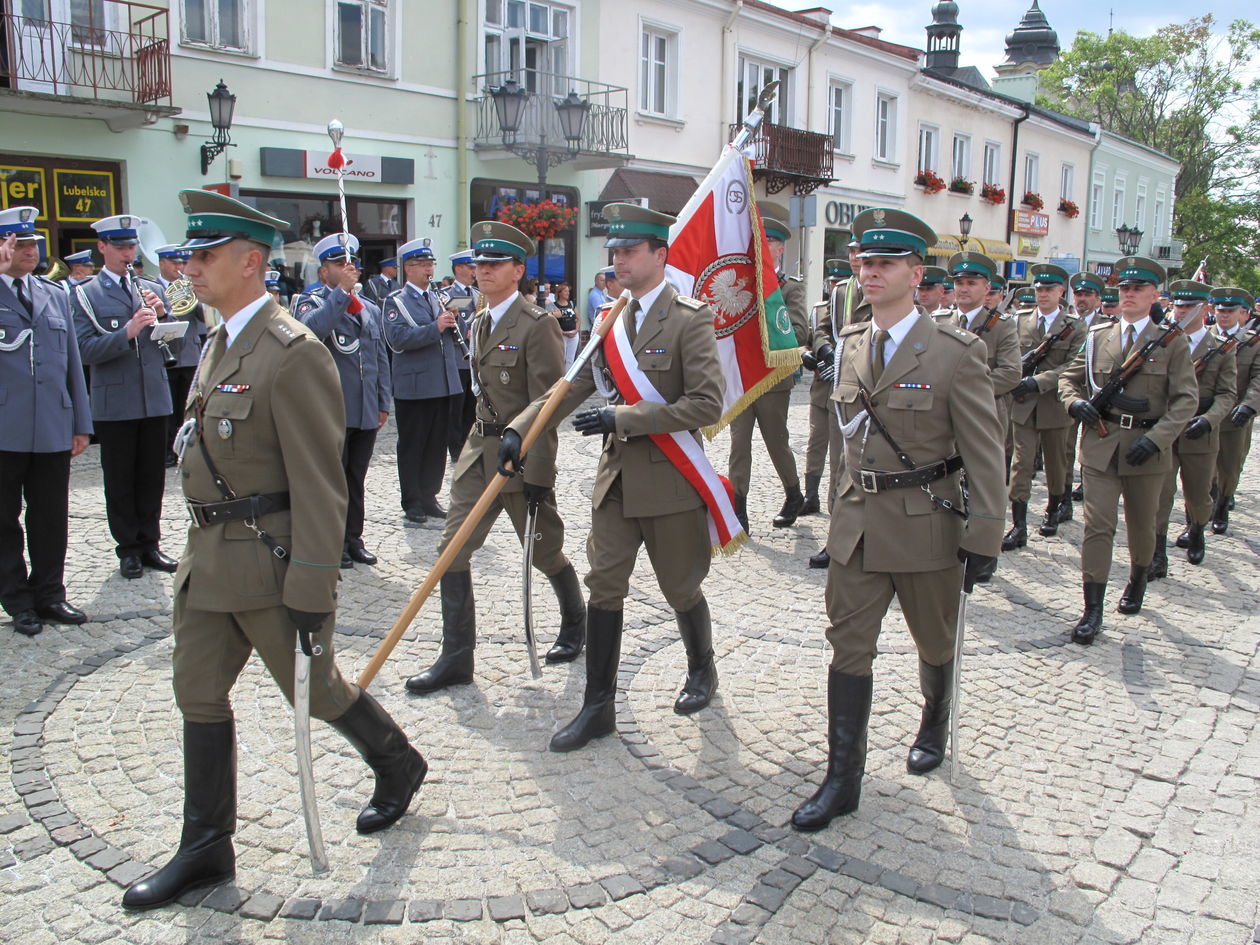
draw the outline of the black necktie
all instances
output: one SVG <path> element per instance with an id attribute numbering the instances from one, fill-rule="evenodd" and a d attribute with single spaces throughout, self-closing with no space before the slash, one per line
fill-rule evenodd
<path id="1" fill-rule="evenodd" d="M 24 288 L 24 279 L 14 279 L 14 285 L 17 298 L 26 311 L 29 316 L 33 317 L 33 306 L 31 300 L 25 295 Z"/>

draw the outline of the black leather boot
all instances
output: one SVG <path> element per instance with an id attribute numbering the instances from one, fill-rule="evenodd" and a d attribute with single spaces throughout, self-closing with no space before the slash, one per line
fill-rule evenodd
<path id="1" fill-rule="evenodd" d="M 830 562 L 830 557 L 825 545 L 821 550 L 808 558 L 808 567 L 811 569 L 828 569 Z"/>
<path id="2" fill-rule="evenodd" d="M 1147 572 L 1148 566 L 1131 565 L 1130 577 L 1118 603 L 1117 609 L 1119 613 L 1130 615 L 1140 613 L 1147 584 Z"/>
<path id="3" fill-rule="evenodd" d="M 1229 513 L 1233 506 L 1233 496 L 1222 496 L 1217 501 L 1214 508 L 1211 524 L 1212 533 L 1219 535 L 1227 533 L 1229 518 Z"/>
<path id="4" fill-rule="evenodd" d="M 779 528 L 788 527 L 795 523 L 805 502 L 798 483 L 786 491 L 785 501 L 779 513 L 773 519 L 773 527 Z"/>
<path id="5" fill-rule="evenodd" d="M 1084 582 L 1083 587 L 1085 608 L 1082 616 L 1072 631 L 1072 642 L 1085 645 L 1090 644 L 1102 629 L 1103 605 L 1107 583 Z"/>
<path id="6" fill-rule="evenodd" d="M 1156 580 L 1166 578 L 1168 571 L 1167 546 L 1167 533 L 1156 535 L 1156 545 L 1151 564 L 1148 569 L 1148 580 Z"/>
<path id="7" fill-rule="evenodd" d="M 1074 508 L 1072 495 L 1070 491 L 1066 491 L 1060 497 L 1060 504 L 1057 516 L 1057 524 L 1063 524 L 1073 520 L 1074 516 Z"/>
<path id="8" fill-rule="evenodd" d="M 919 732 L 908 754 L 906 766 L 909 773 L 923 775 L 939 766 L 943 761 L 948 740 L 950 715 L 952 706 L 952 684 L 953 660 L 942 666 L 933 666 L 919 659 L 920 686 L 924 701 Z"/>
<path id="9" fill-rule="evenodd" d="M 1189 546 L 1190 523 L 1187 521 L 1187 526 L 1178 536 L 1175 541 L 1175 545 L 1177 548 L 1184 549 Z"/>
<path id="10" fill-rule="evenodd" d="M 1206 551 L 1205 536 L 1205 525 L 1200 523 L 1191 523 L 1188 529 L 1189 537 L 1187 548 L 1187 560 L 1194 565 L 1201 565 L 1204 560 Z"/>
<path id="11" fill-rule="evenodd" d="M 391 826 L 405 814 L 427 773 L 428 766 L 422 755 L 413 747 L 395 721 L 367 691 L 360 690 L 359 697 L 343 715 L 330 723 L 358 752 L 375 774 L 375 787 L 371 799 L 358 816 L 355 829 L 362 834 L 373 833 Z"/>
<path id="12" fill-rule="evenodd" d="M 443 630 L 441 651 L 438 658 L 430 668 L 406 680 L 405 688 L 412 693 L 428 693 L 453 685 L 470 683 L 473 677 L 476 636 L 475 609 L 470 570 L 444 573 L 440 581 Z"/>
<path id="13" fill-rule="evenodd" d="M 586 656 L 587 676 L 583 704 L 577 716 L 551 738 L 550 749 L 557 752 L 569 752 L 583 747 L 593 739 L 611 734 L 615 729 L 615 704 L 623 615 L 621 610 L 611 611 L 588 607 L 587 616 L 587 645 Z"/>
<path id="14" fill-rule="evenodd" d="M 1083 487 L 1083 483 L 1078 483 L 1072 490 L 1070 494 L 1072 500 L 1079 502 L 1083 501 L 1084 496 Z"/>
<path id="15" fill-rule="evenodd" d="M 586 637 L 586 608 L 581 586 L 573 565 L 569 564 L 563 570 L 548 578 L 556 594 L 560 607 L 562 623 L 555 642 L 544 658 L 546 663 L 551 664 L 573 661 L 581 651 Z"/>
<path id="16" fill-rule="evenodd" d="M 124 908 L 132 910 L 152 909 L 171 903 L 185 892 L 225 883 L 235 876 L 235 857 L 231 838 L 236 822 L 236 760 L 234 722 L 199 723 L 184 721 L 184 799 L 183 828 L 179 847 L 172 859 L 159 870 L 127 889 L 122 900 Z"/>
<path id="17" fill-rule="evenodd" d="M 747 514 L 747 496 L 736 493 L 734 497 L 735 512 L 738 520 L 746 533 L 752 535 Z"/>
<path id="18" fill-rule="evenodd" d="M 831 669 L 828 678 L 828 764 L 822 785 L 809 799 L 797 808 L 791 819 L 792 826 L 799 831 L 812 832 L 826 827 L 834 818 L 856 810 L 859 803 L 867 749 L 867 733 L 872 697 L 872 676 L 855 676 Z"/>
<path id="19" fill-rule="evenodd" d="M 1043 520 L 1039 528 L 1039 534 L 1044 537 L 1051 537 L 1057 535 L 1059 520 L 1059 513 L 1062 502 L 1062 497 L 1058 495 L 1049 495 L 1048 501 Z"/>
<path id="20" fill-rule="evenodd" d="M 800 515 L 818 514 L 820 510 L 820 502 L 818 492 L 822 475 L 805 473 L 805 485 L 804 502 L 800 510 Z"/>
<path id="21" fill-rule="evenodd" d="M 1001 551 L 1009 551 L 1027 546 L 1027 502 L 1014 501 L 1011 506 L 1013 526 L 1002 539 Z"/>
<path id="22" fill-rule="evenodd" d="M 688 664 L 688 673 L 682 689 L 674 704 L 676 714 L 685 715 L 698 711 L 708 705 L 717 686 L 718 679 L 713 651 L 710 613 L 707 600 L 703 599 L 687 611 L 676 611 L 676 619 L 687 656 Z"/>

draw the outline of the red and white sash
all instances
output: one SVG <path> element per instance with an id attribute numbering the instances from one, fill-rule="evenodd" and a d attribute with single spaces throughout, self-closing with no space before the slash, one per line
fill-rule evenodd
<path id="1" fill-rule="evenodd" d="M 733 501 L 734 493 L 729 480 L 717 473 L 706 456 L 703 448 L 688 431 L 649 435 L 673 465 L 697 491 L 707 506 L 709 530 L 714 550 L 729 554 L 738 549 L 747 539 L 735 513 Z M 639 367 L 627 332 L 625 318 L 618 318 L 603 344 L 608 367 L 621 398 L 629 406 L 644 400 L 664 404 L 666 400 Z"/>

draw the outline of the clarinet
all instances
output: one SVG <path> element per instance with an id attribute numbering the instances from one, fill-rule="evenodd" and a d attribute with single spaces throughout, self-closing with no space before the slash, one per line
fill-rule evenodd
<path id="1" fill-rule="evenodd" d="M 169 369 L 176 366 L 178 360 L 169 347 L 168 343 L 163 339 L 156 342 L 163 359 L 164 367 Z M 131 262 L 125 264 L 128 277 L 128 286 L 129 292 L 135 302 L 137 296 L 136 283 L 137 277 Z M 142 295 L 138 301 L 144 305 Z"/>
<path id="2" fill-rule="evenodd" d="M 459 324 L 458 315 L 456 315 L 456 323 L 449 329 L 452 333 L 458 348 L 465 359 L 470 359 L 470 350 Z M 450 293 L 443 289 L 436 292 L 438 299 L 442 306 L 443 311 L 448 311 L 447 307 L 452 297 Z"/>

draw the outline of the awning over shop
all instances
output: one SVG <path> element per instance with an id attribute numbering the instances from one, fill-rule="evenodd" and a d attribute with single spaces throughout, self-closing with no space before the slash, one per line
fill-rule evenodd
<path id="1" fill-rule="evenodd" d="M 950 256 L 955 253 L 960 252 L 962 248 L 960 238 L 949 234 L 938 234 L 938 242 L 931 248 L 930 252 L 932 255 L 945 256 Z"/>
<path id="2" fill-rule="evenodd" d="M 999 240 L 972 237 L 969 242 L 979 242 L 983 247 L 985 254 L 996 261 L 1008 261 L 1014 258 L 1013 250 L 1009 243 Z"/>
<path id="3" fill-rule="evenodd" d="M 963 250 L 964 246 L 969 249 L 982 252 L 995 261 L 1006 261 L 1015 258 L 1011 246 L 1006 242 L 1000 240 L 979 238 L 974 236 L 965 238 L 960 235 L 938 233 L 938 242 L 931 248 L 930 253 L 937 256 L 950 256 Z"/>
<path id="4" fill-rule="evenodd" d="M 620 168 L 612 174 L 599 196 L 599 201 L 617 201 L 631 199 L 646 198 L 651 209 L 661 212 L 676 215 L 684 206 L 698 187 L 697 181 L 690 176 Z"/>

